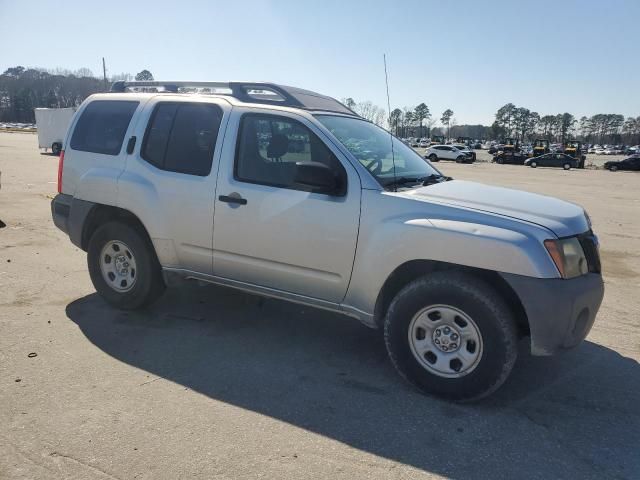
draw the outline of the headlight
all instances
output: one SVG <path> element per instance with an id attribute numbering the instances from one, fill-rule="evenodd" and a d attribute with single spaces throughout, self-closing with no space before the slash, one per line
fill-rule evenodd
<path id="1" fill-rule="evenodd" d="M 545 240 L 544 244 L 555 264 L 559 272 L 563 278 L 568 279 L 580 276 L 589 272 L 588 263 L 581 245 L 577 238 L 573 237 L 572 238 L 549 240 Z"/>

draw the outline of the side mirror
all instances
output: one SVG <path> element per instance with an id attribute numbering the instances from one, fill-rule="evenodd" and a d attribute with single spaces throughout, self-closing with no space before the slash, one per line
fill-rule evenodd
<path id="1" fill-rule="evenodd" d="M 323 163 L 317 162 L 297 162 L 296 167 L 294 181 L 297 184 L 309 188 L 311 192 L 330 194 L 335 193 L 337 189 L 337 183 L 335 175 L 331 168 Z"/>

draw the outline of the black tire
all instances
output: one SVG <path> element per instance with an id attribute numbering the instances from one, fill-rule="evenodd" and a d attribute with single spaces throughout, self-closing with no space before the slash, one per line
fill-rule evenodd
<path id="1" fill-rule="evenodd" d="M 465 157 L 463 156 L 458 156 L 456 159 L 456 163 L 463 163 L 465 159 Z"/>
<path id="2" fill-rule="evenodd" d="M 563 169 L 566 170 L 570 170 L 571 168 L 571 164 L 567 163 L 564 163 L 563 165 Z"/>
<path id="3" fill-rule="evenodd" d="M 435 162 L 439 161 L 439 160 L 436 154 L 432 154 L 428 157 L 431 162 Z"/>
<path id="4" fill-rule="evenodd" d="M 137 228 L 128 224 L 114 221 L 100 226 L 93 234 L 90 239 L 87 253 L 88 268 L 92 282 L 97 292 L 109 303 L 118 308 L 125 310 L 131 310 L 145 307 L 153 302 L 164 292 L 165 286 L 160 266 L 153 247 L 146 235 Z M 132 252 L 135 259 L 136 269 L 135 283 L 131 289 L 125 292 L 120 292 L 111 287 L 103 277 L 100 265 L 101 260 L 100 256 L 103 248 L 107 243 L 114 240 L 122 242 L 128 246 Z"/>
<path id="5" fill-rule="evenodd" d="M 499 294 L 485 282 L 469 274 L 458 272 L 437 272 L 411 282 L 393 299 L 386 316 L 384 326 L 385 342 L 390 359 L 400 375 L 423 392 L 456 401 L 471 401 L 478 400 L 492 393 L 502 385 L 514 366 L 517 356 L 517 333 L 513 314 Z M 475 367 L 465 375 L 457 378 L 446 378 L 430 371 L 419 362 L 412 352 L 409 339 L 409 328 L 415 315 L 430 305 L 448 305 L 463 312 L 473 319 L 482 337 L 482 352 Z"/>
<path id="6" fill-rule="evenodd" d="M 496 161 L 496 163 L 500 164 L 504 164 L 504 159 L 500 158 L 499 157 Z"/>
<path id="7" fill-rule="evenodd" d="M 51 147 L 52 154 L 58 156 L 61 154 L 62 146 L 59 142 L 54 142 Z"/>
<path id="8" fill-rule="evenodd" d="M 616 172 L 618 169 L 619 168 L 615 165 L 613 165 L 609 167 L 609 170 L 612 172 Z"/>

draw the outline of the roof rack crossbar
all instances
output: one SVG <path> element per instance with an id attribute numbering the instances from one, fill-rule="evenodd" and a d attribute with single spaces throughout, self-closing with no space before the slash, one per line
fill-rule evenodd
<path id="1" fill-rule="evenodd" d="M 177 91 L 177 88 L 195 88 L 199 87 L 217 89 L 230 89 L 229 82 L 215 82 L 181 81 L 115 81 L 111 87 L 111 92 L 125 92 L 127 88 L 134 87 L 162 87 L 169 91 Z"/>
<path id="2" fill-rule="evenodd" d="M 213 94 L 231 96 L 243 102 L 296 107 L 311 110 L 318 110 L 333 111 L 353 115 L 357 114 L 335 99 L 309 91 L 266 82 L 221 82 L 199 81 L 117 81 L 112 84 L 110 91 L 114 93 L 124 93 L 129 88 L 152 87 L 160 87 L 166 92 L 178 93 L 180 88 L 186 89 L 193 88 L 204 88 L 213 90 Z"/>

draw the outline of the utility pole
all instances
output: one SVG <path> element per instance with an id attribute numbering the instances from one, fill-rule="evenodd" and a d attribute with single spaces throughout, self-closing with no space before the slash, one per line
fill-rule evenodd
<path id="1" fill-rule="evenodd" d="M 108 90 L 107 85 L 106 69 L 105 60 L 103 56 L 102 58 L 103 70 L 104 88 L 105 92 Z"/>

